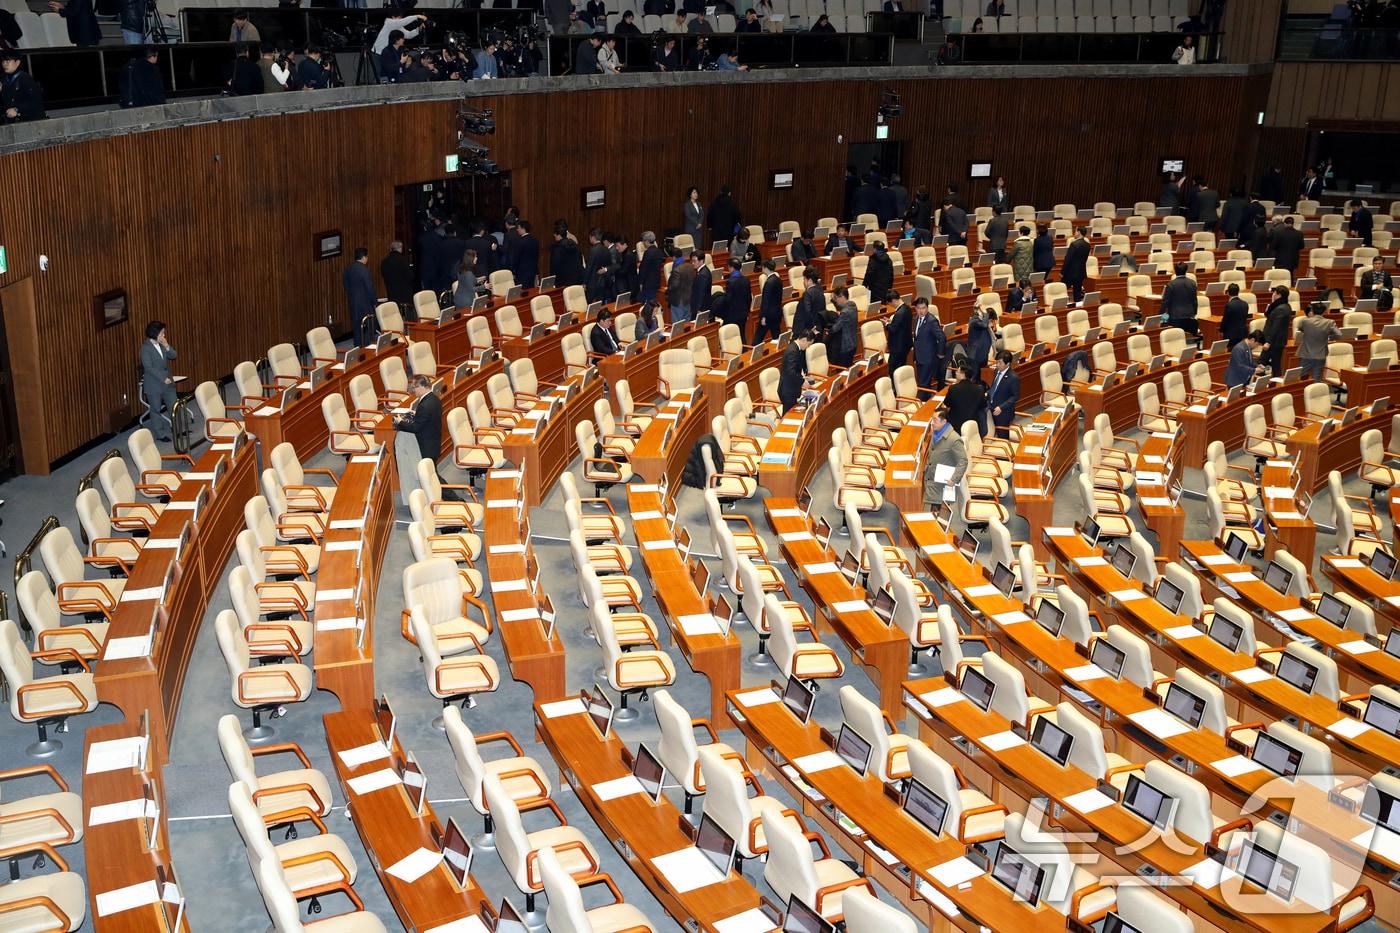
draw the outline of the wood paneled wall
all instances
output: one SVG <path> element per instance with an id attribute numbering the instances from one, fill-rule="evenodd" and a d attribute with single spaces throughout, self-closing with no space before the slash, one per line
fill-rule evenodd
<path id="1" fill-rule="evenodd" d="M 296 341 L 329 318 L 338 332 L 348 327 L 340 281 L 352 246 L 369 245 L 375 264 L 393 233 L 393 186 L 441 177 L 442 157 L 453 151 L 452 102 L 406 103 L 190 126 L 0 156 L 0 242 L 9 247 L 10 269 L 0 286 L 33 276 L 45 386 L 44 415 L 41 460 L 50 462 L 108 431 L 113 411 L 135 413 L 134 363 L 145 323 L 164 319 L 180 356 L 176 367 L 196 381 L 219 377 L 280 341 Z M 473 103 L 495 108 L 499 130 L 489 141 L 497 163 L 513 172 L 514 198 L 542 235 L 557 216 L 579 229 L 598 223 L 630 235 L 677 226 L 683 190 L 693 182 L 708 200 L 722 183 L 731 185 L 747 219 L 770 226 L 789 218 L 804 222 L 839 211 L 847 143 L 872 140 L 879 93 L 888 87 L 902 94 L 905 111 L 890 136 L 905 143 L 905 181 L 940 193 L 948 180 L 961 180 L 971 202 L 981 204 L 986 188 L 965 182 L 968 160 L 991 160 L 1019 203 L 1151 200 L 1157 195 L 1159 159 L 1178 156 L 1222 185 L 1247 170 L 1255 116 L 1268 94 L 1269 77 L 1181 77 L 931 79 L 891 82 L 864 80 L 566 91 L 501 96 Z M 90 314 L 92 295 L 124 286 L 133 312 L 129 323 L 98 332 Z M 313 233 L 341 229 L 347 252 L 341 260 L 313 262 Z M 606 185 L 607 207 L 584 216 L 578 205 L 582 186 Z M 773 169 L 794 170 L 793 189 L 767 190 Z"/>
<path id="2" fill-rule="evenodd" d="M 1279 26 L 1285 0 L 1228 0 L 1225 5 L 1222 22 L 1225 61 L 1236 64 L 1261 63 L 1274 61 Z"/>
<path id="3" fill-rule="evenodd" d="M 1303 127 L 1312 119 L 1400 122 L 1400 63 L 1342 62 L 1280 62 L 1274 65 L 1273 81 L 1265 114 L 1265 123 L 1272 126 Z"/>

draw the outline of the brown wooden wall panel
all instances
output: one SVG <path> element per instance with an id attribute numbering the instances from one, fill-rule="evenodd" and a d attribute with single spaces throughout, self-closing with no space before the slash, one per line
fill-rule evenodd
<path id="1" fill-rule="evenodd" d="M 190 126 L 0 157 L 0 241 L 9 247 L 10 271 L 0 285 L 32 275 L 42 328 L 48 459 L 56 459 L 107 431 L 112 410 L 134 410 L 134 361 L 145 322 L 157 317 L 169 323 L 181 370 L 199 380 L 219 377 L 278 341 L 295 340 L 330 316 L 339 331 L 348 327 L 339 279 L 353 245 L 368 244 L 376 264 L 393 232 L 393 186 L 436 178 L 454 139 L 451 101 L 386 105 Z M 693 182 L 710 198 L 721 184 L 731 184 L 747 219 L 767 225 L 839 212 L 847 143 L 871 140 L 880 90 L 890 87 L 902 94 L 906 114 L 894 123 L 891 138 L 905 142 L 905 181 L 940 193 L 948 180 L 961 179 L 972 203 L 982 203 L 986 186 L 966 186 L 966 163 L 987 158 L 1008 178 L 1014 201 L 1038 203 L 1153 200 L 1159 188 L 1155 167 L 1163 156 L 1181 157 L 1223 187 L 1248 169 L 1255 113 L 1264 107 L 1269 78 L 1185 76 L 1168 77 L 943 79 L 890 82 L 865 80 L 587 90 L 508 95 L 473 102 L 495 108 L 499 132 L 488 141 L 497 162 L 514 173 L 514 198 L 546 240 L 549 221 L 562 216 L 577 230 L 597 223 L 632 236 L 677 226 L 683 190 Z M 128 290 L 132 321 L 100 333 L 92 325 L 90 297 L 118 285 Z M 325 229 L 343 231 L 346 259 L 312 262 L 312 236 Z M 608 207 L 582 216 L 580 188 L 606 184 Z M 768 191 L 768 172 L 781 168 L 796 172 L 792 190 Z M 41 252 L 51 259 L 47 273 L 37 269 Z"/>
<path id="2" fill-rule="evenodd" d="M 1314 119 L 1374 121 L 1400 121 L 1400 63 L 1278 62 L 1275 67 L 1265 118 L 1267 126 L 1302 127 Z"/>
<path id="3" fill-rule="evenodd" d="M 1228 0 L 1225 6 L 1222 22 L 1225 61 L 1237 64 L 1270 62 L 1274 60 L 1278 30 L 1283 8 L 1283 0 Z"/>

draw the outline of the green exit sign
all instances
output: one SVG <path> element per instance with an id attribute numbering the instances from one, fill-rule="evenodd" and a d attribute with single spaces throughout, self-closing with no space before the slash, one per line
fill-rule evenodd
<path id="1" fill-rule="evenodd" d="M 459 155 L 454 154 L 445 156 L 445 172 L 452 173 L 459 171 L 460 159 Z"/>
<path id="2" fill-rule="evenodd" d="M 0 275 L 6 274 L 8 270 L 8 261 L 6 248 L 2 245 L 0 245 Z"/>

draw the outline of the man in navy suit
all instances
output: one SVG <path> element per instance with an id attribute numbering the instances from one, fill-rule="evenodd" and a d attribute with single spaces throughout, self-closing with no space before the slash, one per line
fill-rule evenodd
<path id="1" fill-rule="evenodd" d="M 1013 357 L 1010 352 L 1004 350 L 995 355 L 993 366 L 993 375 L 989 392 L 989 405 L 997 435 L 1003 438 L 1009 438 L 1009 426 L 1014 419 L 1015 409 L 1020 397 L 1020 379 L 1012 369 Z"/>
<path id="2" fill-rule="evenodd" d="M 766 336 L 779 337 L 785 324 L 783 310 L 783 279 L 777 274 L 775 262 L 770 258 L 763 263 L 763 279 L 760 289 L 761 300 L 759 318 L 755 328 L 752 343 L 756 345 L 762 342 Z"/>
<path id="3" fill-rule="evenodd" d="M 532 235 L 530 222 L 523 220 L 517 220 L 515 230 L 518 235 L 509 257 L 509 262 L 516 284 L 524 288 L 533 288 L 538 274 L 539 246 L 537 239 Z"/>
<path id="4" fill-rule="evenodd" d="M 713 276 L 705 261 L 705 254 L 698 250 L 691 252 L 690 259 L 696 271 L 695 278 L 692 286 L 691 303 L 690 309 L 692 318 L 698 317 L 699 314 L 710 309 Z"/>
<path id="5" fill-rule="evenodd" d="M 928 399 L 935 384 L 941 389 L 943 385 L 943 357 L 946 346 L 946 337 L 939 319 L 930 312 L 928 299 L 921 297 L 915 300 L 915 316 L 913 328 L 913 341 L 916 377 L 921 399 Z"/>
<path id="6" fill-rule="evenodd" d="M 642 237 L 644 251 L 639 264 L 638 276 L 640 281 L 640 298 L 643 302 L 656 300 L 659 291 L 662 269 L 665 259 L 663 252 L 656 244 L 656 234 L 651 231 L 645 231 Z"/>

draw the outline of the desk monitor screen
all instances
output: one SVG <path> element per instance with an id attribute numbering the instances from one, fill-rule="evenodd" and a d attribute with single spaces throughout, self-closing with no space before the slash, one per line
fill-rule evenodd
<path id="1" fill-rule="evenodd" d="M 1339 628 L 1345 628 L 1351 609 L 1349 605 L 1330 593 L 1322 594 L 1322 596 L 1317 606 L 1317 612 L 1320 617 Z"/>
<path id="2" fill-rule="evenodd" d="M 906 792 L 902 809 L 937 837 L 942 834 L 948 808 L 947 801 L 918 781 L 912 780 Z"/>
<path id="3" fill-rule="evenodd" d="M 1174 615 L 1178 613 L 1184 598 L 1184 591 L 1164 576 L 1159 581 L 1154 594 L 1157 602 L 1167 611 Z"/>
<path id="4" fill-rule="evenodd" d="M 726 598 L 722 595 L 716 597 L 712 609 L 712 614 L 722 636 L 728 638 L 732 625 L 732 607 Z"/>
<path id="5" fill-rule="evenodd" d="M 425 773 L 412 752 L 408 752 L 403 768 L 402 781 L 411 804 L 418 815 L 422 815 L 427 798 L 427 781 Z"/>
<path id="6" fill-rule="evenodd" d="M 692 574 L 696 589 L 702 600 L 706 597 L 710 572 L 707 565 L 704 561 L 696 559 L 693 563 Z"/>
<path id="7" fill-rule="evenodd" d="M 860 560 L 853 551 L 849 551 L 843 556 L 840 568 L 844 576 L 853 584 L 861 570 L 861 564 Z"/>
<path id="8" fill-rule="evenodd" d="M 1096 546 L 1100 533 L 1100 527 L 1096 519 L 1091 517 L 1085 523 L 1082 528 L 1081 533 L 1082 537 L 1091 548 Z"/>
<path id="9" fill-rule="evenodd" d="M 734 839 L 714 821 L 710 815 L 704 814 L 695 834 L 695 845 L 715 867 L 723 878 L 727 878 L 736 852 L 736 845 Z"/>
<path id="10" fill-rule="evenodd" d="M 951 507 L 947 502 L 940 503 L 936 516 L 938 522 L 945 532 L 950 528 L 953 517 L 953 511 Z"/>
<path id="11" fill-rule="evenodd" d="M 527 926 L 509 899 L 503 899 L 498 911 L 498 916 L 494 924 L 493 933 L 528 933 Z"/>
<path id="12" fill-rule="evenodd" d="M 1248 548 L 1247 541 L 1234 532 L 1230 532 L 1227 536 L 1224 545 L 1224 551 L 1234 562 L 1242 564 Z"/>
<path id="13" fill-rule="evenodd" d="M 808 722 L 813 706 L 815 693 L 797 677 L 789 677 L 784 687 L 781 699 L 784 705 L 804 724 Z"/>
<path id="14" fill-rule="evenodd" d="M 961 693 L 971 702 L 985 712 L 989 709 L 995 690 L 995 685 L 975 667 L 967 666 L 964 671 L 959 687 Z"/>
<path id="15" fill-rule="evenodd" d="M 828 519 L 822 516 L 817 522 L 814 528 L 814 535 L 823 548 L 828 547 L 832 532 L 832 528 Z"/>
<path id="16" fill-rule="evenodd" d="M 969 163 L 969 177 L 974 178 L 991 178 L 992 163 L 988 161 L 973 161 Z"/>
<path id="17" fill-rule="evenodd" d="M 1004 595 L 1009 597 L 1014 589 L 1016 583 L 1015 574 L 1007 564 L 998 563 L 992 572 L 992 584 Z"/>
<path id="18" fill-rule="evenodd" d="M 1394 555 L 1383 549 L 1376 549 L 1372 554 L 1369 564 L 1372 570 L 1386 580 L 1390 580 L 1394 575 L 1397 565 L 1397 561 Z"/>
<path id="19" fill-rule="evenodd" d="M 637 753 L 633 760 L 633 775 L 642 786 L 647 795 L 655 802 L 659 801 L 664 783 L 665 775 L 665 768 L 645 743 L 639 745 Z"/>
<path id="20" fill-rule="evenodd" d="M 875 595 L 871 603 L 873 611 L 887 625 L 893 625 L 896 601 L 888 585 L 881 588 Z"/>
<path id="21" fill-rule="evenodd" d="M 1125 652 L 1115 646 L 1105 638 L 1099 638 L 1094 641 L 1090 656 L 1091 662 L 1105 672 L 1109 678 L 1115 680 L 1119 679 L 1125 660 Z"/>
<path id="22" fill-rule="evenodd" d="M 1111 911 L 1106 915 L 1102 933 L 1143 933 L 1139 929 L 1125 922 L 1117 913 Z"/>
<path id="23" fill-rule="evenodd" d="M 1045 716 L 1039 716 L 1036 721 L 1031 737 L 1031 745 L 1062 767 L 1067 763 L 1073 744 L 1073 736 L 1053 723 Z"/>
<path id="24" fill-rule="evenodd" d="M 602 738 L 607 738 L 614 713 L 614 707 L 601 687 L 595 683 L 594 687 L 587 695 L 585 701 L 588 713 L 599 733 Z"/>
<path id="25" fill-rule="evenodd" d="M 1197 696 L 1176 683 L 1171 683 L 1163 703 L 1164 709 L 1193 729 L 1200 727 L 1206 707 L 1205 700 Z"/>
<path id="26" fill-rule="evenodd" d="M 1171 815 L 1174 799 L 1143 780 L 1136 773 L 1129 777 L 1123 796 L 1123 806 L 1131 812 L 1160 829 L 1165 829 Z"/>
<path id="27" fill-rule="evenodd" d="M 1400 628 L 1394 628 L 1388 633 L 1383 651 L 1393 657 L 1400 658 Z"/>
<path id="28" fill-rule="evenodd" d="M 1048 599 L 1042 599 L 1038 607 L 1036 615 L 1036 621 L 1053 636 L 1059 637 L 1065 617 L 1065 611 Z"/>
<path id="29" fill-rule="evenodd" d="M 1247 880 L 1286 902 L 1291 899 L 1297 878 L 1298 870 L 1297 866 L 1280 858 L 1277 854 L 1264 849 L 1251 839 L 1246 841 L 1240 862 L 1240 874 Z"/>
<path id="30" fill-rule="evenodd" d="M 1274 561 L 1270 561 L 1265 571 L 1264 578 L 1265 584 L 1282 594 L 1288 593 L 1293 577 L 1293 573 Z"/>
<path id="31" fill-rule="evenodd" d="M 468 837 L 462 830 L 455 816 L 450 818 L 442 841 L 442 852 L 448 869 L 459 888 L 467 889 L 473 850 Z"/>
<path id="32" fill-rule="evenodd" d="M 1285 652 L 1280 657 L 1277 670 L 1277 675 L 1280 679 L 1306 693 L 1312 693 L 1318 673 L 1318 668 L 1289 653 Z"/>
<path id="33" fill-rule="evenodd" d="M 1124 543 L 1115 549 L 1110 562 L 1113 568 L 1125 577 L 1130 577 L 1137 561 L 1137 554 Z"/>
<path id="34" fill-rule="evenodd" d="M 977 554 L 980 548 L 980 541 L 969 531 L 965 530 L 961 536 L 958 543 L 958 548 L 962 555 L 970 562 L 975 562 Z"/>
<path id="35" fill-rule="evenodd" d="M 1395 833 L 1400 833 L 1400 802 L 1394 797 L 1379 790 L 1372 784 L 1366 788 L 1360 812 L 1363 818 Z"/>
<path id="36" fill-rule="evenodd" d="M 798 898 L 797 894 L 791 894 L 788 901 L 787 910 L 782 929 L 786 933 L 834 933 L 836 927 Z"/>
<path id="37" fill-rule="evenodd" d="M 1286 778 L 1292 778 L 1297 775 L 1301 761 L 1302 753 L 1266 733 L 1259 733 L 1251 754 L 1252 760 L 1279 776 Z"/>
<path id="38" fill-rule="evenodd" d="M 1400 707 L 1376 696 L 1371 696 L 1363 716 L 1363 722 L 1391 736 L 1400 738 Z"/>
<path id="39" fill-rule="evenodd" d="M 1238 650 L 1243 634 L 1243 628 L 1217 612 L 1213 617 L 1208 633 L 1209 637 L 1228 650 L 1233 652 Z"/>
<path id="40" fill-rule="evenodd" d="M 843 723 L 839 733 L 835 749 L 836 754 L 859 774 L 863 776 L 868 768 L 872 745 L 866 741 L 847 724 Z"/>
<path id="41" fill-rule="evenodd" d="M 386 748 L 391 749 L 394 739 L 396 724 L 396 717 L 390 705 L 387 695 L 383 695 L 374 703 L 374 711 L 377 727 Z"/>
<path id="42" fill-rule="evenodd" d="M 1045 870 L 1035 865 L 1004 843 L 1000 847 L 991 871 L 992 877 L 1010 891 L 1015 899 L 1033 906 L 1038 904 L 1040 893 L 1044 882 Z"/>

